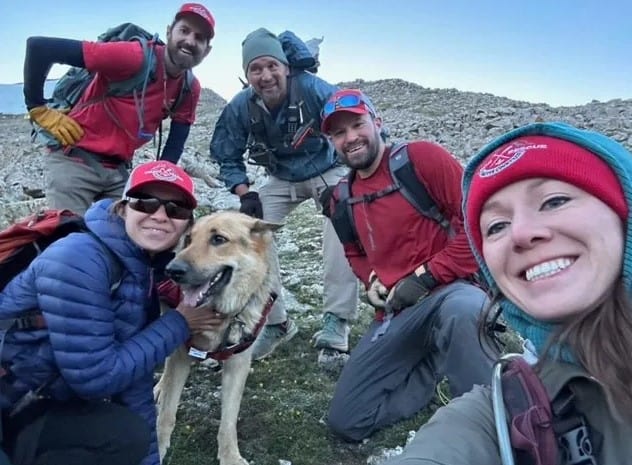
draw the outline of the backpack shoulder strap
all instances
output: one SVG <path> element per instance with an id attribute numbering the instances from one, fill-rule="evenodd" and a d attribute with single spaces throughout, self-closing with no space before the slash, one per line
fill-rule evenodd
<path id="1" fill-rule="evenodd" d="M 255 144 L 260 144 L 268 149 L 276 149 L 283 141 L 283 134 L 281 130 L 261 106 L 256 101 L 257 97 L 254 95 L 248 99 L 248 115 L 250 127 L 249 130 Z"/>
<path id="2" fill-rule="evenodd" d="M 402 143 L 392 146 L 389 158 L 389 170 L 394 181 L 397 185 L 401 194 L 423 215 L 437 222 L 450 235 L 452 235 L 450 222 L 444 215 L 416 173 L 407 151 L 407 143 Z"/>
<path id="3" fill-rule="evenodd" d="M 184 79 L 178 95 L 171 107 L 169 111 L 172 116 L 184 101 L 187 95 L 191 93 L 193 84 L 194 77 L 193 73 L 191 69 L 186 69 Z"/>
<path id="4" fill-rule="evenodd" d="M 155 79 L 156 75 L 157 58 L 155 52 L 155 46 L 158 40 L 157 33 L 151 41 L 142 36 L 138 36 L 131 39 L 139 42 L 142 48 L 143 54 L 143 62 L 140 70 L 131 77 L 123 81 L 116 81 L 109 84 L 107 92 L 107 96 L 119 96 L 132 94 L 135 91 L 143 91 L 150 82 Z"/>
<path id="5" fill-rule="evenodd" d="M 295 135 L 298 130 L 304 123 L 303 118 L 303 96 L 301 90 L 301 86 L 298 85 L 298 76 L 301 71 L 299 70 L 291 70 L 288 79 L 289 80 L 287 117 L 288 119 L 285 131 L 289 141 Z"/>
<path id="6" fill-rule="evenodd" d="M 333 212 L 330 219 L 338 237 L 342 244 L 355 243 L 360 250 L 365 251 L 359 238 L 353 215 L 353 203 L 351 197 L 351 186 L 354 176 L 354 172 L 352 169 L 345 177 L 340 180 L 336 186 L 335 195 L 335 202 Z"/>
<path id="7" fill-rule="evenodd" d="M 266 128 L 264 120 L 264 111 L 254 100 L 254 98 L 248 98 L 248 115 L 250 127 L 250 132 L 255 143 L 267 145 Z"/>
<path id="8" fill-rule="evenodd" d="M 575 396 L 569 386 L 564 386 L 554 399 L 550 399 L 547 391 L 540 378 L 533 368 L 521 355 L 509 354 L 502 357 L 494 368 L 492 380 L 492 399 L 502 461 L 503 465 L 555 465 L 562 463 L 570 465 L 589 464 L 596 465 L 599 452 L 603 444 L 603 436 L 588 424 L 586 418 L 576 407 Z M 560 456 L 565 459 L 560 462 Z"/>
<path id="9" fill-rule="evenodd" d="M 500 359 L 494 368 L 492 380 L 492 400 L 501 456 L 503 465 L 557 465 L 559 458 L 558 434 L 555 429 L 556 420 L 546 388 L 533 368 L 520 354 L 507 354 Z"/>
<path id="10" fill-rule="evenodd" d="M 353 180 L 354 176 L 353 170 L 349 172 L 344 180 L 338 184 L 339 188 L 338 192 L 340 205 L 344 208 L 345 215 L 348 216 L 348 220 L 351 231 L 351 233 L 355 239 L 356 242 L 359 242 L 359 238 L 353 215 L 352 204 L 349 200 L 351 196 L 351 184 Z"/>

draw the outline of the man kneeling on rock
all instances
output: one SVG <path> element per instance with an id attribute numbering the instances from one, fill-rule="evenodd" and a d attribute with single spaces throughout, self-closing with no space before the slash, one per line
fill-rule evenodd
<path id="1" fill-rule="evenodd" d="M 470 390 L 474 384 L 487 384 L 490 378 L 493 362 L 478 342 L 478 319 L 488 300 L 485 293 L 470 280 L 477 271 L 477 265 L 468 245 L 463 226 L 461 186 L 462 167 L 454 157 L 439 145 L 425 141 L 408 142 L 404 148 L 387 145 L 381 136 L 382 122 L 369 98 L 359 90 L 347 89 L 334 93 L 323 108 L 322 132 L 329 136 L 343 162 L 353 171 L 333 189 L 324 212 L 329 215 L 344 246 L 345 254 L 355 273 L 365 284 L 369 301 L 376 309 L 375 319 L 351 353 L 338 381 L 328 414 L 328 424 L 333 431 L 347 440 L 360 441 L 381 428 L 412 416 L 425 407 L 433 397 L 437 383 L 447 376 L 452 396 L 458 396 Z M 432 218 L 423 214 L 409 202 L 391 174 L 389 164 L 391 157 L 406 152 L 416 175 L 441 214 Z"/>

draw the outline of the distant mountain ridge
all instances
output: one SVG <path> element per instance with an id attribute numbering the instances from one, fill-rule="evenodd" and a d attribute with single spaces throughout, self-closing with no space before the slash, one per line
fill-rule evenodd
<path id="1" fill-rule="evenodd" d="M 0 84 L 0 114 L 11 115 L 18 115 L 26 113 L 26 108 L 24 102 L 23 83 L 16 83 L 14 84 Z M 57 80 L 47 80 L 45 84 L 44 93 L 45 97 L 49 97 L 51 95 Z"/>

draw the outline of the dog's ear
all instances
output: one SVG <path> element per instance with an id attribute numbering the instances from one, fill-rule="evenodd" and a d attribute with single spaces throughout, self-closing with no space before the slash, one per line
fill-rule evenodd
<path id="1" fill-rule="evenodd" d="M 276 231 L 284 225 L 281 223 L 275 223 L 269 222 L 262 220 L 256 220 L 253 224 L 251 231 L 253 233 L 263 233 L 267 231 Z"/>

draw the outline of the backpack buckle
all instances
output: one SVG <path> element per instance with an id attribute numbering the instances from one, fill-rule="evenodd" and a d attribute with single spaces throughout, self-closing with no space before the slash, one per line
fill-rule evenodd
<path id="1" fill-rule="evenodd" d="M 598 465 L 594 455 L 595 451 L 593 445 L 589 428 L 585 421 L 581 417 L 581 424 L 567 432 L 559 435 L 558 440 L 564 459 L 563 463 L 570 465 Z"/>

